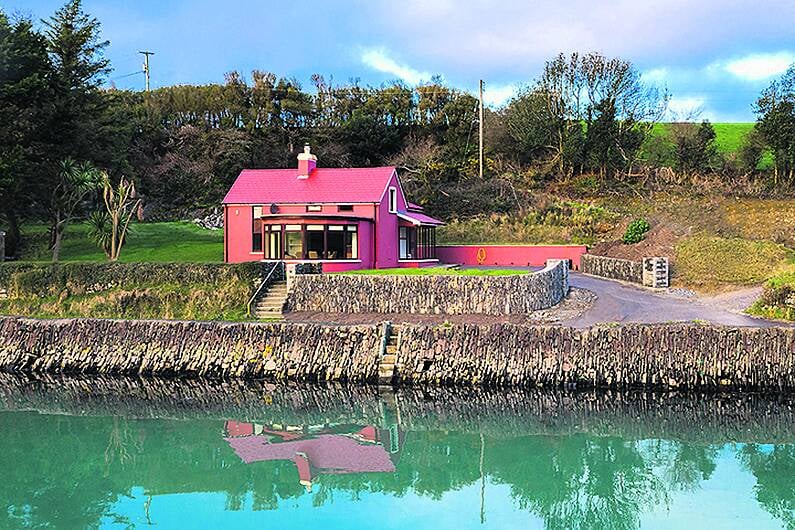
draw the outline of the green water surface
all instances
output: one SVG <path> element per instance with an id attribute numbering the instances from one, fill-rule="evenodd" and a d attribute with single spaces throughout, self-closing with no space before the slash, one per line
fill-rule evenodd
<path id="1" fill-rule="evenodd" d="M 396 396 L 370 391 L 327 390 L 298 387 L 194 388 L 172 394 L 171 381 L 154 390 L 134 381 L 116 395 L 98 393 L 91 381 L 14 382 L 0 390 L 0 528 L 134 528 L 419 529 L 604 528 L 795 528 L 795 431 L 790 404 L 767 398 L 752 399 L 544 393 L 430 392 L 406 390 Z M 239 453 L 242 446 L 253 448 L 248 460 Z"/>

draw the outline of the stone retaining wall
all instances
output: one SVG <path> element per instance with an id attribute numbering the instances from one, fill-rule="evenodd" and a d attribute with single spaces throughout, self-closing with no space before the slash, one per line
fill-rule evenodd
<path id="1" fill-rule="evenodd" d="M 575 383 L 605 387 L 624 387 L 628 386 L 704 388 L 736 387 L 751 388 L 795 388 L 795 328 L 742 328 L 689 324 L 604 326 L 579 330 L 565 327 L 519 326 L 505 324 L 490 326 L 404 326 L 399 347 L 398 380 L 408 383 L 462 384 L 484 384 L 494 386 L 563 386 Z"/>
<path id="2" fill-rule="evenodd" d="M 325 379 L 332 380 L 367 381 L 376 379 L 381 331 L 378 326 L 325 327 L 312 324 L 278 324 L 169 321 L 134 321 L 83 319 L 39 320 L 19 318 L 0 318 L 0 371 L 25 372 L 179 376 L 219 378 Z"/>
<path id="3" fill-rule="evenodd" d="M 795 328 L 735 328 L 689 324 L 606 326 L 587 329 L 502 324 L 490 326 L 458 325 L 401 325 L 398 344 L 395 380 L 405 384 L 480 385 L 500 387 L 638 387 L 706 389 L 731 388 L 795 390 Z M 14 372 L 186 376 L 217 378 L 376 381 L 384 326 L 329 326 L 296 324 L 91 320 L 38 320 L 0 317 L 0 371 Z"/>
<path id="4" fill-rule="evenodd" d="M 507 315 L 528 313 L 557 305 L 569 291 L 567 262 L 556 260 L 537 273 L 505 276 L 409 275 L 307 275 L 294 277 L 287 300 L 287 310 L 338 313 L 374 313 L 467 314 Z"/>
<path id="5" fill-rule="evenodd" d="M 642 263 L 633 261 L 589 254 L 581 256 L 580 269 L 582 273 L 639 284 L 643 284 L 643 267 Z"/>

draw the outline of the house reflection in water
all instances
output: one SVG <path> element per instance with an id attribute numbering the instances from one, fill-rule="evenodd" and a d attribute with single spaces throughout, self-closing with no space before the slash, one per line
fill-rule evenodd
<path id="1" fill-rule="evenodd" d="M 225 439 L 240 458 L 247 464 L 262 461 L 291 460 L 296 464 L 300 483 L 311 492 L 313 477 L 322 474 L 343 474 L 373 472 L 394 472 L 400 453 L 405 434 L 394 425 L 389 429 L 380 429 L 374 426 L 329 425 L 317 426 L 306 426 L 268 425 L 230 420 L 225 422 Z"/>

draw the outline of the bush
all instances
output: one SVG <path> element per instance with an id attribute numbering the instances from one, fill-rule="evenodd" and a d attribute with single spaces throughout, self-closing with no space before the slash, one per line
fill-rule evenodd
<path id="1" fill-rule="evenodd" d="M 791 272 L 785 272 L 768 280 L 765 285 L 764 291 L 760 299 L 755 302 L 748 312 L 761 317 L 785 320 L 795 320 L 795 273 Z"/>
<path id="2" fill-rule="evenodd" d="M 11 297 L 38 296 L 54 295 L 66 290 L 74 294 L 102 291 L 118 287 L 132 287 L 136 288 L 168 284 L 175 285 L 189 285 L 193 284 L 216 285 L 238 280 L 250 285 L 263 275 L 263 265 L 257 262 L 236 264 L 152 263 L 70 263 L 43 265 L 37 265 L 22 263 L 11 263 L 0 265 L 0 286 L 6 286 Z"/>
<path id="3" fill-rule="evenodd" d="M 43 265 L 15 263 L 0 265 L 0 287 L 7 287 L 9 299 L 0 300 L 0 313 L 44 318 L 69 317 L 158 319 L 241 320 L 246 319 L 246 302 L 268 266 L 257 262 L 237 264 L 144 263 L 74 263 Z"/>
<path id="4" fill-rule="evenodd" d="M 644 219 L 636 219 L 629 224 L 622 239 L 625 244 L 635 244 L 645 239 L 647 233 L 651 228 L 649 223 Z"/>

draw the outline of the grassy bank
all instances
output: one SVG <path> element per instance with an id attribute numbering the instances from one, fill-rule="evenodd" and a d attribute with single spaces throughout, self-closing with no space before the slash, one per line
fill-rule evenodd
<path id="1" fill-rule="evenodd" d="M 0 266 L 0 286 L 7 291 L 7 299 L 0 299 L 0 314 L 44 318 L 86 317 L 99 318 L 214 320 L 242 320 L 246 318 L 246 303 L 252 293 L 254 283 L 261 276 L 258 264 L 225 265 L 221 264 L 113 264 L 69 263 L 61 265 L 40 265 L 19 263 Z"/>

